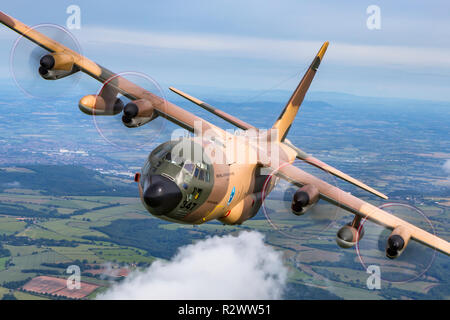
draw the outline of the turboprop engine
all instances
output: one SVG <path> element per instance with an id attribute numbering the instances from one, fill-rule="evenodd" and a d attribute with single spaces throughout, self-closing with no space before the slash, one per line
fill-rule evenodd
<path id="1" fill-rule="evenodd" d="M 409 241 L 411 235 L 406 228 L 402 226 L 397 226 L 392 232 L 387 241 L 386 250 L 386 256 L 391 259 L 395 259 L 401 255 L 405 249 Z"/>
<path id="2" fill-rule="evenodd" d="M 78 67 L 74 63 L 73 56 L 62 53 L 50 53 L 52 54 L 47 54 L 40 59 L 39 73 L 41 77 L 47 80 L 57 80 L 66 77 L 79 71 Z"/>
<path id="3" fill-rule="evenodd" d="M 297 190 L 293 197 L 291 206 L 292 212 L 296 215 L 302 215 L 316 203 L 319 199 L 319 191 L 315 186 L 311 185 L 305 185 Z"/>
<path id="4" fill-rule="evenodd" d="M 130 127 L 137 127 L 147 123 L 157 117 L 155 110 L 150 101 L 143 99 L 138 99 L 140 100 L 135 100 L 129 103 L 124 107 L 123 112 L 122 121 L 125 126 Z"/>

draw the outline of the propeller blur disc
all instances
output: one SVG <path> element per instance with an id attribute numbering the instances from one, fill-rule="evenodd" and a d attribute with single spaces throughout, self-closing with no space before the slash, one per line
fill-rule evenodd
<path id="1" fill-rule="evenodd" d="M 160 116 L 157 117 L 151 121 L 138 127 L 133 127 L 129 128 L 125 126 L 122 120 L 123 112 L 110 116 L 96 115 L 94 111 L 93 119 L 95 127 L 102 138 L 108 143 L 118 149 L 123 150 L 138 150 L 144 148 L 151 147 L 158 139 L 163 132 L 166 125 L 167 120 Z M 130 81 L 153 94 L 163 98 L 166 103 L 165 94 L 158 83 L 151 77 L 142 73 L 136 72 L 123 72 L 117 74 L 107 81 L 106 84 L 120 77 Z M 125 107 L 131 100 L 125 96 L 119 94 L 118 96 L 122 101 Z M 95 93 L 99 96 L 104 88 L 105 84 Z M 165 105 L 161 106 L 164 110 Z"/>
<path id="2" fill-rule="evenodd" d="M 23 35 L 20 35 L 15 42 L 11 51 L 10 58 L 10 68 L 11 74 L 16 84 L 24 94 L 32 98 L 43 99 L 48 99 L 67 95 L 76 86 L 80 79 L 80 71 L 66 77 L 56 80 L 47 80 L 41 77 L 39 71 L 41 58 L 50 53 L 50 52 L 34 43 L 26 38 L 27 32 Z M 81 54 L 81 48 L 75 37 L 67 30 L 59 25 L 51 24 L 40 24 L 30 28 L 30 30 L 34 30 L 41 33 L 74 51 Z"/>
<path id="3" fill-rule="evenodd" d="M 263 201 L 262 208 L 265 216 L 270 225 L 276 230 L 287 237 L 299 240 L 305 240 L 320 239 L 325 236 L 334 237 L 335 230 L 332 227 L 337 219 L 340 215 L 340 210 L 338 207 L 320 199 L 316 204 L 311 207 L 301 216 L 297 216 L 291 212 L 291 205 L 293 197 L 298 188 L 285 180 L 279 179 L 275 187 L 270 192 L 269 187 L 270 183 L 266 183 L 263 193 Z M 334 186 L 337 186 L 336 178 L 330 174 L 303 162 L 300 160 L 295 160 L 293 165 L 321 179 Z M 271 179 L 277 179 L 274 175 Z"/>
<path id="4" fill-rule="evenodd" d="M 392 231 L 369 221 L 363 220 L 360 226 L 364 225 L 365 232 L 363 238 L 359 240 L 356 246 L 357 254 L 362 265 L 366 270 L 370 265 L 379 266 L 381 280 L 392 283 L 401 283 L 413 281 L 424 275 L 433 263 L 436 255 L 436 251 L 421 244 L 411 239 L 404 251 L 400 256 L 394 259 L 390 259 L 386 257 L 386 246 L 388 238 Z M 379 207 L 384 210 L 427 231 L 432 234 L 435 234 L 433 224 L 423 211 L 411 205 L 402 203 L 386 203 Z"/>

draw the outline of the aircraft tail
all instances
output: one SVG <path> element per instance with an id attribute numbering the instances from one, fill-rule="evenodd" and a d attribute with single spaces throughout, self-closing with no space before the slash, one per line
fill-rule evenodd
<path id="1" fill-rule="evenodd" d="M 329 43 L 327 40 L 322 46 L 308 69 L 294 92 L 280 115 L 275 123 L 272 128 L 278 130 L 278 136 L 280 141 L 284 141 L 287 135 L 292 123 L 295 118 L 299 108 L 304 99 L 306 93 L 309 88 L 312 81 L 327 49 Z"/>

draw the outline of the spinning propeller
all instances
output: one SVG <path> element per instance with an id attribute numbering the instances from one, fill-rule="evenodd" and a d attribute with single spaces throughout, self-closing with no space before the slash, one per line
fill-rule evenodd
<path id="1" fill-rule="evenodd" d="M 27 39 L 27 33 L 18 37 L 13 46 L 10 57 L 10 68 L 12 76 L 18 87 L 28 96 L 37 99 L 47 99 L 64 96 L 71 92 L 80 80 L 80 75 L 78 68 L 74 65 L 73 60 L 70 56 L 63 53 L 53 53 L 35 44 Z M 29 29 L 37 31 L 51 38 L 77 53 L 81 53 L 81 48 L 75 37 L 71 33 L 61 26 L 50 24 L 41 24 Z"/>
<path id="2" fill-rule="evenodd" d="M 338 207 L 318 198 L 318 194 L 314 187 L 309 185 L 299 188 L 284 180 L 280 179 L 272 191 L 268 194 L 270 184 L 266 183 L 266 187 L 263 193 L 264 199 L 262 207 L 263 212 L 266 218 L 272 227 L 283 235 L 293 239 L 304 240 L 316 239 L 329 234 L 334 231 L 332 227 L 335 221 L 340 214 Z M 297 159 L 293 164 L 303 170 L 315 175 L 333 185 L 336 185 L 336 178 L 330 174 L 316 168 Z M 271 179 L 277 179 L 273 175 Z"/>
<path id="3" fill-rule="evenodd" d="M 95 126 L 99 134 L 110 144 L 120 149 L 128 149 L 137 150 L 143 148 L 151 149 L 153 142 L 157 141 L 163 132 L 167 122 L 166 120 L 159 116 L 151 100 L 142 99 L 134 100 L 127 96 L 121 94 L 116 86 L 119 82 L 125 79 L 138 85 L 152 94 L 164 98 L 164 94 L 157 82 L 150 77 L 142 73 L 132 72 L 124 72 L 115 75 L 102 85 L 98 92 L 92 95 L 87 95 L 80 100 L 79 107 L 82 112 L 92 115 Z M 164 109 L 164 105 L 159 107 Z"/>
<path id="4" fill-rule="evenodd" d="M 95 94 L 84 96 L 79 103 L 80 110 L 87 114 L 92 115 L 94 124 L 99 134 L 110 144 L 120 149 L 140 149 L 156 140 L 164 129 L 165 121 L 158 116 L 150 101 L 141 99 L 135 100 L 121 94 L 115 85 L 122 79 L 126 79 L 140 86 L 151 93 L 160 97 L 164 97 L 164 93 L 156 81 L 143 73 L 131 72 L 124 72 L 120 74 L 114 75 L 103 84 Z M 10 58 L 10 67 L 13 78 L 20 89 L 28 96 L 32 98 L 49 101 L 58 104 L 55 98 L 66 96 L 77 86 L 81 76 L 81 72 L 73 60 L 73 56 L 60 52 L 51 52 L 28 40 L 26 32 L 15 41 Z M 51 24 L 42 24 L 31 28 L 28 32 L 34 29 L 77 53 L 81 54 L 81 48 L 75 37 L 63 27 Z"/>
<path id="5" fill-rule="evenodd" d="M 381 279 L 388 282 L 399 283 L 413 281 L 421 277 L 432 265 L 436 255 L 436 250 L 430 249 L 415 241 L 411 241 L 403 234 L 390 230 L 371 222 L 362 221 L 365 231 L 365 235 L 359 241 L 356 246 L 359 260 L 365 269 L 372 264 L 380 267 Z M 402 203 L 387 203 L 379 207 L 433 234 L 436 234 L 432 223 L 425 213 L 413 206 Z"/>

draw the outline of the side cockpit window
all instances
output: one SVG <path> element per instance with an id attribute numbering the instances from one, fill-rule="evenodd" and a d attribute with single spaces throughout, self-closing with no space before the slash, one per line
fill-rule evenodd
<path id="1" fill-rule="evenodd" d="M 187 161 L 184 165 L 184 170 L 193 175 L 194 178 L 196 178 L 201 181 L 210 182 L 210 174 L 207 165 L 200 163 L 195 164 L 188 162 Z"/>
<path id="2" fill-rule="evenodd" d="M 204 182 L 205 178 L 205 170 L 201 169 L 199 173 L 198 178 L 199 180 L 203 180 Z"/>
<path id="3" fill-rule="evenodd" d="M 186 163 L 184 164 L 184 168 L 189 174 L 193 174 L 192 173 L 194 169 L 195 165 L 191 163 Z"/>
<path id="4" fill-rule="evenodd" d="M 197 169 L 199 170 L 198 175 L 198 179 L 202 181 L 209 182 L 210 180 L 210 178 L 209 171 L 205 169 Z"/>
<path id="5" fill-rule="evenodd" d="M 183 167 L 184 163 L 184 160 L 180 151 L 179 154 L 174 154 L 172 149 L 168 148 L 165 148 L 156 154 L 156 157 L 163 159 L 166 161 L 167 161 L 180 167 Z"/>

